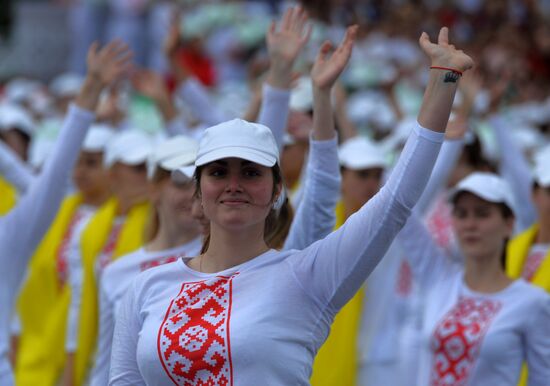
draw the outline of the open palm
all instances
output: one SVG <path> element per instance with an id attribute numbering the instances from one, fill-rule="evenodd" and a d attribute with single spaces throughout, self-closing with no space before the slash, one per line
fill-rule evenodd
<path id="1" fill-rule="evenodd" d="M 88 73 L 100 82 L 103 86 L 107 86 L 111 85 L 124 76 L 130 71 L 132 58 L 132 52 L 126 44 L 119 40 L 115 40 L 100 48 L 98 43 L 93 43 L 90 48 L 87 55 L 87 61 Z"/>
<path id="2" fill-rule="evenodd" d="M 287 63 L 293 63 L 296 59 L 309 39 L 311 32 L 311 26 L 307 27 L 307 22 L 308 18 L 306 13 L 300 6 L 286 11 L 278 28 L 275 22 L 272 23 L 267 33 L 267 38 L 266 38 L 269 55 L 272 61 L 277 60 Z"/>
<path id="3" fill-rule="evenodd" d="M 461 50 L 457 50 L 454 45 L 449 44 L 448 34 L 449 32 L 447 27 L 443 27 L 439 33 L 437 44 L 431 42 L 427 33 L 423 32 L 419 40 L 419 43 L 423 51 L 430 57 L 432 66 L 436 66 L 452 68 L 462 72 L 472 68 L 474 63 L 472 59 Z"/>
<path id="4" fill-rule="evenodd" d="M 344 69 L 348 62 L 351 55 L 357 31 L 357 26 L 352 26 L 347 29 L 346 34 L 343 40 L 333 53 L 329 55 L 332 48 L 332 44 L 330 41 L 326 41 L 322 44 L 314 64 L 310 73 L 314 87 L 321 89 L 330 89 L 334 84 Z"/>

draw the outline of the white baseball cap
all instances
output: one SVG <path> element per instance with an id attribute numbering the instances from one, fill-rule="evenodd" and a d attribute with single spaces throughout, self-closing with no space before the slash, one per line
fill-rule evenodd
<path id="1" fill-rule="evenodd" d="M 18 105 L 10 103 L 6 103 L 1 105 L 0 106 L 0 131 L 5 131 L 16 128 L 20 130 L 26 134 L 30 137 L 32 137 L 34 133 L 35 129 L 35 124 L 33 119 L 31 115 L 25 109 Z"/>
<path id="2" fill-rule="evenodd" d="M 146 162 L 152 152 L 154 139 L 151 137 L 136 131 L 124 131 L 113 136 L 113 137 L 106 146 L 104 158 L 104 164 L 107 169 L 113 166 L 117 161 L 127 165 L 137 165 Z"/>
<path id="3" fill-rule="evenodd" d="M 292 89 L 290 97 L 289 105 L 290 109 L 302 112 L 307 112 L 311 110 L 313 106 L 313 91 L 310 77 L 303 76 L 298 79 L 296 86 Z"/>
<path id="4" fill-rule="evenodd" d="M 510 210 L 514 211 L 515 208 L 513 196 L 510 186 L 504 179 L 494 173 L 482 172 L 475 172 L 470 174 L 459 182 L 449 193 L 448 200 L 453 201 L 460 192 L 469 192 L 487 201 L 494 203 L 501 203 L 506 205 Z"/>
<path id="5" fill-rule="evenodd" d="M 359 170 L 373 168 L 385 168 L 388 166 L 384 152 L 377 148 L 375 144 L 366 138 L 360 136 L 356 136 L 346 141 L 340 145 L 338 152 L 340 164 L 343 167 L 354 170 Z"/>
<path id="6" fill-rule="evenodd" d="M 181 135 L 179 135 L 168 139 L 158 144 L 154 149 L 148 160 L 147 165 L 148 178 L 152 178 L 157 167 L 160 167 L 168 171 L 173 171 L 181 167 L 194 165 L 198 148 L 198 143 L 195 139 Z"/>
<path id="7" fill-rule="evenodd" d="M 220 159 L 234 157 L 244 159 L 270 168 L 279 162 L 279 151 L 276 142 L 270 129 L 264 125 L 253 123 L 240 119 L 234 119 L 211 127 L 206 129 L 200 141 L 195 166 L 201 166 Z"/>
<path id="8" fill-rule="evenodd" d="M 82 149 L 83 151 L 92 152 L 104 152 L 108 144 L 115 134 L 113 129 L 109 126 L 102 124 L 93 124 L 90 128 L 83 142 Z"/>
<path id="9" fill-rule="evenodd" d="M 84 80 L 83 76 L 73 73 L 65 73 L 60 75 L 53 79 L 49 86 L 51 93 L 55 96 L 59 98 L 76 96 L 78 93 Z"/>

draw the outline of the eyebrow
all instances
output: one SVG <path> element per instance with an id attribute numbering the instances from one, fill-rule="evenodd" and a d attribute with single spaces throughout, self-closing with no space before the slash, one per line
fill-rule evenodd
<path id="1" fill-rule="evenodd" d="M 223 160 L 215 160 L 217 161 L 213 161 L 212 164 L 216 164 L 222 166 L 227 166 L 228 164 L 228 162 Z M 256 164 L 252 162 L 247 160 L 242 160 L 241 162 L 241 166 L 246 166 L 252 164 Z"/>

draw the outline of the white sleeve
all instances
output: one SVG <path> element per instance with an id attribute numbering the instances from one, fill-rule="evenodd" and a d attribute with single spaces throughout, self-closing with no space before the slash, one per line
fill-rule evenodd
<path id="1" fill-rule="evenodd" d="M 95 118 L 92 112 L 80 108 L 72 104 L 65 119 L 58 139 L 51 155 L 46 162 L 40 175 L 34 180 L 27 193 L 23 196 L 14 209 L 0 220 L 0 250 L 8 253 L 0 253 L 0 266 L 8 269 L 2 269 L 2 279 L 10 280 L 14 288 L 18 287 L 23 277 L 27 264 L 34 250 L 53 220 L 65 194 L 69 177 L 80 151 L 81 145 L 88 128 Z"/>
<path id="2" fill-rule="evenodd" d="M 419 282 L 421 286 L 428 285 L 439 279 L 453 270 L 455 264 L 451 258 L 446 255 L 445 251 L 436 244 L 424 222 L 419 217 L 415 210 L 407 221 L 405 225 L 398 235 L 397 240 L 401 245 L 404 255 L 408 261 L 414 276 L 415 280 Z"/>
<path id="3" fill-rule="evenodd" d="M 415 208 L 416 212 L 424 215 L 434 202 L 437 195 L 444 187 L 461 153 L 464 146 L 464 140 L 446 140 L 441 147 L 441 151 L 435 164 L 431 175 L 425 190 L 422 195 Z"/>
<path id="4" fill-rule="evenodd" d="M 186 104 L 190 109 L 194 116 L 207 126 L 212 126 L 232 118 L 225 115 L 216 105 L 211 99 L 207 91 L 201 83 L 194 78 L 190 78 L 181 84 L 177 91 L 178 95 Z"/>
<path id="5" fill-rule="evenodd" d="M 274 136 L 279 149 L 281 152 L 283 145 L 283 138 L 287 125 L 289 112 L 290 90 L 275 88 L 265 83 L 264 82 L 262 91 L 263 97 L 258 119 L 258 123 L 262 124 L 270 128 Z"/>
<path id="6" fill-rule="evenodd" d="M 542 303 L 542 307 L 534 314 L 531 322 L 526 331 L 526 356 L 528 371 L 528 386 L 547 386 L 550 379 L 550 296 L 546 296 Z"/>
<path id="7" fill-rule="evenodd" d="M 286 240 L 283 249 L 287 250 L 294 249 L 303 250 L 316 241 L 326 237 L 334 228 L 336 218 L 335 211 L 340 192 L 341 179 L 338 158 L 338 140 L 336 135 L 333 139 L 322 141 L 315 141 L 310 136 L 310 149 L 307 164 L 306 176 L 302 198 L 295 215 Z"/>
<path id="8" fill-rule="evenodd" d="M 103 386 L 108 385 L 112 343 L 114 331 L 115 313 L 114 304 L 108 295 L 108 291 L 105 287 L 105 280 L 109 280 L 105 271 L 100 285 L 99 296 L 99 326 L 96 355 L 95 356 L 95 363 L 90 375 L 90 386 Z"/>
<path id="9" fill-rule="evenodd" d="M 384 255 L 395 236 L 404 224 L 426 185 L 443 141 L 443 134 L 426 129 L 416 125 L 408 140 L 396 166 L 384 187 L 357 212 L 348 218 L 344 225 L 325 238 L 315 243 L 300 253 L 296 253 L 286 260 L 295 275 L 297 281 L 321 308 L 334 314 L 346 304 L 357 291 Z"/>
<path id="10" fill-rule="evenodd" d="M 34 176 L 30 168 L 2 141 L 0 141 L 0 174 L 10 183 L 14 186 L 20 195 L 24 194 L 33 181 Z"/>
<path id="11" fill-rule="evenodd" d="M 510 134 L 510 129 L 503 117 L 496 115 L 491 118 L 490 122 L 494 129 L 501 156 L 500 168 L 500 172 L 509 185 L 514 195 L 517 217 L 517 230 L 520 231 L 527 229 L 536 221 L 537 213 L 532 200 L 532 187 L 533 181 L 530 167 L 528 162 L 515 142 Z"/>
<path id="12" fill-rule="evenodd" d="M 137 343 L 140 330 L 141 320 L 139 312 L 140 307 L 137 300 L 136 281 L 130 286 L 123 299 L 115 323 L 112 348 L 110 373 L 108 386 L 131 386 L 146 385 L 139 371 L 137 360 Z"/>
<path id="13" fill-rule="evenodd" d="M 70 287 L 70 293 L 71 293 L 67 320 L 67 324 L 65 342 L 65 352 L 72 353 L 76 352 L 78 343 L 78 331 L 80 311 L 82 299 L 83 272 L 80 248 L 71 248 L 68 254 L 68 259 L 69 275 L 68 280 Z"/>

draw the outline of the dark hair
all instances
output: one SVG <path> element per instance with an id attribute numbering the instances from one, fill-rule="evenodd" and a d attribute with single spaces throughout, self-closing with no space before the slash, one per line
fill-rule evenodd
<path id="1" fill-rule="evenodd" d="M 283 205 L 279 211 L 271 209 L 265 221 L 264 232 L 264 239 L 267 245 L 271 248 L 278 249 L 282 248 L 287 236 L 293 219 L 294 213 L 289 201 L 286 198 Z M 276 196 L 278 186 L 284 186 L 280 165 L 276 164 L 271 168 L 274 184 L 273 186 L 272 199 Z M 200 183 L 203 166 L 198 166 L 194 174 L 195 184 L 195 197 L 200 199 Z M 206 252 L 208 248 L 211 234 L 207 234 L 204 238 L 201 253 Z"/>

